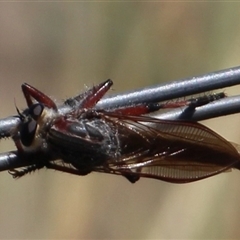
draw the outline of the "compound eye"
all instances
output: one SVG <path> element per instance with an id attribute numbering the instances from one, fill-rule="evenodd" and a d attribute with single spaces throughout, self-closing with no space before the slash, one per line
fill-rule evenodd
<path id="1" fill-rule="evenodd" d="M 44 107 L 42 104 L 38 103 L 34 104 L 30 107 L 28 111 L 29 115 L 31 115 L 32 118 L 37 121 L 38 119 L 41 115 L 43 111 Z"/>
<path id="2" fill-rule="evenodd" d="M 35 120 L 31 119 L 30 118 L 27 122 L 23 123 L 22 127 L 20 131 L 20 138 L 23 145 L 26 146 L 26 147 L 31 145 L 34 139 L 37 127 L 37 122 Z"/>

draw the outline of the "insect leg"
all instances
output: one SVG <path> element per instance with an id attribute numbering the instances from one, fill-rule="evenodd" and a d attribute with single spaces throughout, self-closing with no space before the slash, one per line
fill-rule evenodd
<path id="1" fill-rule="evenodd" d="M 122 174 L 122 176 L 123 176 L 129 181 L 132 183 L 134 183 L 140 179 L 140 177 L 136 175 L 128 174 Z"/>
<path id="2" fill-rule="evenodd" d="M 97 102 L 101 99 L 110 88 L 113 84 L 112 80 L 109 79 L 104 82 L 96 86 L 95 86 L 91 89 L 85 93 L 85 96 L 79 107 L 84 108 L 91 108 L 95 106 Z"/>
<path id="3" fill-rule="evenodd" d="M 92 171 L 87 169 L 86 170 L 82 170 L 71 168 L 66 166 L 60 165 L 50 162 L 49 162 L 45 164 L 45 167 L 49 169 L 52 169 L 58 171 L 72 174 L 80 176 L 83 176 L 88 174 Z"/>
<path id="4" fill-rule="evenodd" d="M 180 101 L 161 103 L 146 103 L 129 106 L 127 106 L 119 108 L 111 109 L 111 112 L 118 113 L 125 115 L 129 115 L 136 116 L 149 113 L 160 110 L 160 109 L 173 108 L 184 107 L 188 106 L 191 110 L 193 110 L 197 107 L 204 105 L 216 100 L 226 97 L 225 93 L 221 92 L 222 93 L 218 93 L 209 95 L 202 96 L 197 98 L 188 99 Z"/>
<path id="5" fill-rule="evenodd" d="M 157 111 L 161 108 L 161 104 L 157 103 L 150 103 L 148 104 L 140 104 L 129 106 L 118 108 L 112 109 L 109 111 L 116 113 L 118 113 L 124 115 L 138 116 L 144 114 L 146 114 L 152 112 Z"/>
<path id="6" fill-rule="evenodd" d="M 29 166 L 25 168 L 19 169 L 21 170 L 12 169 L 8 171 L 12 176 L 14 178 L 19 178 L 27 174 L 35 171 L 45 167 L 49 169 L 51 169 L 59 171 L 76 175 L 81 176 L 86 175 L 92 171 L 86 170 L 79 170 L 71 168 L 65 166 L 61 166 L 53 163 L 47 162 L 39 162 L 41 163 L 34 164 Z"/>
<path id="7" fill-rule="evenodd" d="M 35 171 L 40 169 L 44 167 L 44 164 L 42 163 L 36 163 L 38 164 L 31 165 L 25 168 L 23 168 L 20 170 L 12 169 L 7 172 L 12 175 L 13 178 L 19 178 L 27 174 Z"/>
<path id="8" fill-rule="evenodd" d="M 23 84 L 22 85 L 22 90 L 26 100 L 28 106 L 29 108 L 32 104 L 33 106 L 33 102 L 32 98 L 41 103 L 42 103 L 49 108 L 56 109 L 57 109 L 57 107 L 55 103 L 54 103 L 52 99 L 51 99 L 46 95 L 40 91 L 26 83 L 25 83 Z"/>

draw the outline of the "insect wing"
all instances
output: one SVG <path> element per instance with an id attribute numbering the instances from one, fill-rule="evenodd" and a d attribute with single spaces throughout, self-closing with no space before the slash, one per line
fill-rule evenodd
<path id="1" fill-rule="evenodd" d="M 238 167 L 240 158 L 238 152 L 229 142 L 210 129 L 198 123 L 193 122 L 173 121 L 160 120 L 142 116 L 121 116 L 110 113 L 105 114 L 112 119 L 116 118 L 116 123 L 124 127 L 127 135 L 127 141 L 121 139 L 121 135 L 119 135 L 121 146 L 121 153 L 120 158 L 108 160 L 108 165 L 109 169 L 98 167 L 95 171 L 106 172 L 117 174 L 121 174 L 125 176 L 135 176 L 153 178 L 175 183 L 182 183 L 195 181 L 215 175 L 228 170 L 233 167 Z M 128 144 L 135 145 L 141 143 L 136 150 L 131 153 L 129 151 Z"/>

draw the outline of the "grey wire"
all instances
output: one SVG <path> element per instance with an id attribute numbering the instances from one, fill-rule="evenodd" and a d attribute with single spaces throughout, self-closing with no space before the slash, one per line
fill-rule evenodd
<path id="1" fill-rule="evenodd" d="M 240 84 L 240 67 L 237 67 L 228 69 L 191 78 L 145 88 L 105 98 L 98 103 L 97 107 L 103 109 L 108 109 L 145 102 L 157 102 L 185 96 L 216 89 L 223 88 L 235 85 Z M 193 110 L 189 108 L 180 108 L 157 115 L 158 118 L 175 120 L 179 119 L 192 120 L 197 121 L 220 116 L 236 113 L 240 112 L 240 96 L 228 97 L 208 104 L 197 108 Z M 18 153 L 13 151 L 13 152 L 0 153 L 0 171 L 3 171 L 15 168 L 29 165 L 29 163 L 19 158 Z M 13 117 L 10 117 L 0 120 L 0 137 L 8 137 L 10 129 L 14 128 L 20 122 L 19 118 Z M 65 106 L 60 109 L 64 112 L 70 110 Z"/>
<path id="2" fill-rule="evenodd" d="M 182 80 L 175 81 L 168 83 L 144 88 L 116 95 L 109 96 L 99 101 L 97 105 L 97 109 L 109 109 L 129 105 L 136 104 L 144 102 L 158 102 L 180 97 L 191 95 L 198 93 L 227 87 L 235 85 L 240 84 L 240 67 L 236 67 L 206 74 Z M 12 117 L 8 117 L 0 120 L 0 137 L 5 136 L 9 133 L 9 129 L 13 128 L 19 123 L 19 119 Z M 62 106 L 61 111 L 65 112 L 69 111 L 69 108 L 65 106 Z M 195 118 L 196 121 L 201 120 L 201 116 L 198 115 L 199 119 Z M 213 115 L 215 110 L 213 109 Z"/>
<path id="3" fill-rule="evenodd" d="M 175 81 L 168 83 L 157 85 L 116 95 L 110 96 L 100 101 L 96 107 L 105 109 L 112 108 L 145 102 L 147 103 L 151 102 L 159 102 L 181 97 L 218 89 L 240 84 L 240 67 L 237 67 L 206 74 L 196 77 L 189 78 Z"/>
<path id="4" fill-rule="evenodd" d="M 0 171 L 10 170 L 11 169 L 19 167 L 26 166 L 29 164 L 23 160 L 19 158 L 17 151 L 12 151 L 14 152 L 10 152 L 0 153 Z"/>
<path id="5" fill-rule="evenodd" d="M 15 117 L 11 116 L 13 117 L 3 118 L 5 119 L 0 119 L 0 138 L 5 137 L 9 137 L 10 135 L 10 129 L 12 129 L 20 123 L 20 119 L 16 117 Z"/>
<path id="6" fill-rule="evenodd" d="M 159 112 L 150 114 L 150 116 L 165 120 L 181 120 L 200 121 L 228 115 L 238 113 L 240 112 L 240 96 L 233 96 L 231 97 L 227 97 L 207 104 L 200 107 L 195 108 L 197 109 L 192 109 L 188 107 L 182 107 L 171 110 L 168 111 L 163 113 Z"/>

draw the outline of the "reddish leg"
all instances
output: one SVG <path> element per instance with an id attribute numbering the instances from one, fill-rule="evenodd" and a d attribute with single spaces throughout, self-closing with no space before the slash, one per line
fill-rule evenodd
<path id="1" fill-rule="evenodd" d="M 129 115 L 136 116 L 149 113 L 155 111 L 159 110 L 161 108 L 160 104 L 156 103 L 151 103 L 153 104 L 139 104 L 131 106 L 122 107 L 122 108 L 111 109 L 111 112 L 123 114 L 121 115 Z"/>
<path id="2" fill-rule="evenodd" d="M 103 97 L 113 84 L 112 80 L 109 79 L 104 82 L 100 84 L 97 86 L 95 86 L 91 89 L 85 93 L 84 94 L 85 96 L 79 107 L 82 108 L 90 108 L 94 107 L 99 100 Z"/>
<path id="3" fill-rule="evenodd" d="M 89 174 L 91 171 L 81 171 L 76 169 L 65 167 L 67 166 L 62 166 L 52 163 L 50 163 L 45 166 L 46 168 L 51 169 L 62 172 L 69 173 L 74 175 L 83 176 Z M 98 171 L 97 169 L 97 172 L 101 172 L 113 174 L 121 175 L 125 177 L 132 183 L 134 183 L 140 179 L 141 178 L 137 175 L 132 174 L 131 172 L 124 174 L 118 172 L 113 170 L 108 169 L 104 169 L 104 171 Z M 94 168 L 92 171 L 95 171 Z"/>
<path id="4" fill-rule="evenodd" d="M 140 116 L 138 115 L 147 114 L 156 111 L 160 110 L 158 109 L 169 108 L 175 108 L 189 105 L 187 101 L 181 101 L 181 102 L 161 104 L 159 103 L 140 104 L 139 104 L 131 106 L 121 107 L 123 108 L 118 108 L 111 110 L 111 111 L 115 113 L 119 113 L 125 115 Z"/>
<path id="5" fill-rule="evenodd" d="M 222 93 L 213 94 L 200 97 L 196 98 L 188 99 L 180 101 L 161 103 L 163 104 L 158 103 L 140 104 L 129 106 L 119 108 L 111 109 L 111 112 L 118 113 L 125 115 L 129 115 L 136 116 L 144 114 L 147 114 L 156 111 L 160 109 L 173 108 L 184 107 L 188 106 L 189 108 L 194 109 L 197 107 L 207 104 L 210 102 L 226 97 L 225 93 L 220 92 Z"/>
<path id="6" fill-rule="evenodd" d="M 57 107 L 55 103 L 50 98 L 40 91 L 26 83 L 25 82 L 22 86 L 22 90 L 26 100 L 28 106 L 29 108 L 32 104 L 33 106 L 33 102 L 32 98 L 39 102 L 40 103 L 42 103 L 49 108 L 51 108 L 57 110 Z"/>
<path id="7" fill-rule="evenodd" d="M 67 100 L 65 103 L 71 106 L 76 106 L 80 101 L 80 103 L 77 108 L 93 108 L 97 103 L 106 93 L 109 90 L 113 83 L 110 79 L 109 79 L 104 82 L 96 86 L 72 99 Z M 131 106 L 127 106 L 119 108 L 112 109 L 111 111 L 115 113 L 119 113 L 125 115 L 131 115 L 136 116 L 149 113 L 155 111 L 159 110 L 161 108 L 175 108 L 185 106 L 189 104 L 190 103 L 186 100 L 187 101 L 182 101 L 170 103 L 158 104 L 160 103 L 139 104 Z"/>
<path id="8" fill-rule="evenodd" d="M 81 101 L 82 101 L 80 105 L 79 104 L 79 108 L 93 108 L 97 103 L 106 93 L 109 90 L 113 83 L 110 79 L 109 79 L 104 82 L 96 86 L 84 93 L 79 95 L 73 99 L 73 103 L 75 100 L 76 102 Z M 185 100 L 183 104 L 182 102 L 171 104 L 162 104 L 156 103 L 144 104 L 146 103 L 136 105 L 113 109 L 113 112 L 115 112 L 127 115 L 135 115 L 135 116 L 149 113 L 155 111 L 159 110 L 161 108 L 174 108 L 182 106 L 186 106 L 186 102 Z"/>
<path id="9" fill-rule="evenodd" d="M 79 106 L 81 108 L 89 108 L 94 107 L 99 100 L 103 97 L 105 93 L 109 90 L 113 83 L 110 79 L 109 79 L 104 82 L 98 85 L 99 86 L 94 86 L 90 89 L 85 92 L 80 94 L 77 96 L 73 98 L 70 98 L 65 101 L 65 105 L 66 104 L 73 107 Z"/>
<path id="10" fill-rule="evenodd" d="M 51 169 L 58 171 L 72 174 L 80 176 L 83 176 L 88 174 L 92 171 L 83 171 L 72 168 L 65 166 L 59 165 L 52 163 L 49 162 L 49 163 L 45 165 L 46 168 Z"/>

